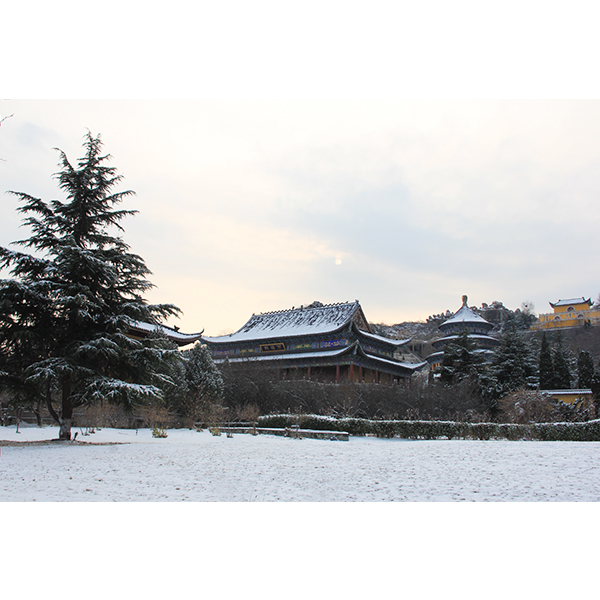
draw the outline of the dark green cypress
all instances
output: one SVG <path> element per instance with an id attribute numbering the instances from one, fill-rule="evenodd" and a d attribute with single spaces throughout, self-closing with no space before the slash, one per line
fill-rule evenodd
<path id="1" fill-rule="evenodd" d="M 554 385 L 554 370 L 552 353 L 545 331 L 543 334 L 539 358 L 539 389 L 544 390 L 553 389 Z"/>
<path id="2" fill-rule="evenodd" d="M 594 375 L 594 367 L 593 360 L 589 352 L 585 351 L 580 351 L 577 362 L 577 389 L 586 389 L 591 388 L 592 382 Z"/>
<path id="3" fill-rule="evenodd" d="M 567 352 L 563 345 L 561 336 L 559 335 L 553 354 L 554 376 L 553 389 L 571 389 L 572 385 L 572 380 Z"/>

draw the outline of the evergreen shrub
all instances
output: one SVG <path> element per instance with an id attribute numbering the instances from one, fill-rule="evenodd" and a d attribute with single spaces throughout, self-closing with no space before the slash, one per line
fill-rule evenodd
<path id="1" fill-rule="evenodd" d="M 338 419 L 316 415 L 303 415 L 279 414 L 259 417 L 258 426 L 268 428 L 290 428 L 300 423 L 300 427 L 304 429 L 342 431 L 354 436 L 375 435 L 382 438 L 398 437 L 404 439 L 466 439 L 483 440 L 502 439 L 514 441 L 519 440 L 560 441 L 600 441 L 600 419 L 586 422 L 544 423 L 523 424 L 509 423 L 472 423 L 448 421 L 374 420 L 354 418 L 342 418 Z"/>

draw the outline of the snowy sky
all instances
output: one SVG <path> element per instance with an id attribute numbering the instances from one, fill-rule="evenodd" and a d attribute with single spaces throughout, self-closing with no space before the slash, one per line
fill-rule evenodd
<path id="1" fill-rule="evenodd" d="M 391 324 L 459 308 L 464 293 L 472 306 L 499 300 L 514 310 L 525 300 L 533 302 L 536 312 L 549 312 L 548 301 L 580 296 L 597 298 L 600 288 L 592 257 L 599 256 L 600 103 L 588 87 L 589 69 L 574 56 L 589 52 L 588 37 L 570 31 L 570 56 L 549 32 L 567 28 L 569 20 L 558 6 L 542 17 L 527 3 L 507 4 L 506 13 L 494 17 L 503 27 L 476 33 L 440 3 L 424 38 L 398 18 L 386 21 L 386 3 L 372 3 L 368 16 L 357 10 L 338 15 L 335 2 L 320 3 L 322 20 L 312 23 L 309 2 L 300 14 L 272 14 L 276 4 L 259 1 L 256 14 L 246 14 L 243 4 L 227 2 L 202 17 L 222 28 L 201 27 L 192 37 L 193 25 L 179 21 L 181 29 L 155 44 L 146 31 L 97 51 L 97 72 L 75 48 L 94 33 L 85 29 L 66 41 L 67 24 L 50 34 L 41 19 L 34 34 L 51 43 L 49 53 L 23 49 L 28 76 L 8 62 L 9 96 L 32 100 L 0 99 L 0 116 L 8 116 L 0 128 L 0 190 L 23 191 L 48 200 L 60 196 L 54 180 L 60 147 L 74 161 L 81 156 L 84 132 L 100 133 L 126 188 L 138 194 L 125 205 L 141 212 L 125 222 L 126 240 L 153 271 L 151 302 L 174 302 L 185 314 L 176 324 L 184 331 L 217 335 L 238 330 L 252 314 L 320 301 L 325 303 L 360 300 L 368 320 Z M 0 204 L 0 245 L 24 237 L 14 198 L 5 194 Z M 148 31 L 175 18 L 150 11 L 143 19 Z M 274 18 L 298 20 L 287 36 L 270 28 Z M 534 49 L 524 26 L 545 21 Z M 426 6 L 403 16 L 425 24 Z M 62 51 L 69 53 L 69 68 L 56 69 Z M 339 23 L 338 36 L 328 37 L 326 22 Z M 509 12 L 519 6 L 521 19 L 516 26 Z M 479 4 L 464 1 L 457 5 L 466 12 Z M 271 21 L 260 25 L 259 15 L 269 13 Z M 236 14 L 224 28 L 228 8 Z M 243 24 L 249 19 L 255 27 L 247 31 Z M 543 48 L 547 63 L 536 56 Z M 445 26 L 455 16 L 451 33 Z"/>

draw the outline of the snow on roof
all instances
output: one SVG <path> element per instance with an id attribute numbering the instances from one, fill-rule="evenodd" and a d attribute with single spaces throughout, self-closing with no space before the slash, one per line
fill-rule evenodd
<path id="1" fill-rule="evenodd" d="M 409 343 L 412 338 L 409 338 L 401 340 L 394 339 L 381 336 L 361 331 L 361 335 L 378 341 L 382 341 L 399 347 L 403 346 Z"/>
<path id="2" fill-rule="evenodd" d="M 351 350 L 353 347 L 347 347 L 338 350 L 330 351 L 325 351 L 302 353 L 290 353 L 270 355 L 252 356 L 237 358 L 230 358 L 232 357 L 214 359 L 215 364 L 220 364 L 225 362 L 236 363 L 245 362 L 268 361 L 300 359 L 307 359 L 337 356 L 345 353 Z"/>
<path id="3" fill-rule="evenodd" d="M 304 353 L 291 353 L 263 356 L 254 356 L 239 358 L 219 358 L 214 361 L 217 364 L 221 364 L 227 361 L 231 363 L 238 363 L 264 361 L 279 361 L 311 359 L 325 357 L 337 356 L 351 352 L 355 345 L 349 347 L 333 351 L 324 351 Z M 392 360 L 369 354 L 363 351 L 364 356 L 375 361 L 391 365 L 397 367 L 401 367 L 412 371 L 417 370 L 428 364 L 427 362 L 415 363 L 408 363 Z"/>
<path id="4" fill-rule="evenodd" d="M 482 334 L 471 334 L 469 333 L 467 337 L 474 340 L 493 340 L 494 342 L 498 342 L 498 339 L 488 335 Z M 459 335 L 449 335 L 444 337 L 433 340 L 432 343 L 435 344 L 439 342 L 447 342 L 453 340 L 457 340 L 462 337 Z"/>
<path id="5" fill-rule="evenodd" d="M 484 319 L 475 313 L 467 305 L 463 305 L 452 318 L 449 319 L 440 325 L 440 329 L 450 324 L 464 323 L 468 322 L 471 323 L 475 323 L 491 325 L 488 321 Z"/>
<path id="6" fill-rule="evenodd" d="M 540 390 L 541 394 L 552 395 L 591 395 L 593 390 L 589 389 L 566 389 L 560 390 Z"/>
<path id="7" fill-rule="evenodd" d="M 427 356 L 427 361 L 431 362 L 431 359 L 442 359 L 445 353 L 443 350 L 442 351 L 438 351 L 431 354 Z M 473 353 L 482 354 L 486 354 L 491 356 L 495 353 L 493 350 L 482 348 L 473 349 Z"/>
<path id="8" fill-rule="evenodd" d="M 590 299 L 586 299 L 583 297 L 579 297 L 579 298 L 560 300 L 554 304 L 550 303 L 551 307 L 560 306 L 566 306 L 576 304 L 591 304 Z"/>
<path id="9" fill-rule="evenodd" d="M 365 352 L 364 355 L 371 359 L 382 363 L 386 363 L 395 366 L 399 366 L 411 370 L 416 370 L 428 364 L 427 361 L 419 363 L 409 363 L 391 360 L 369 354 Z"/>
<path id="10" fill-rule="evenodd" d="M 203 341 L 224 343 L 305 335 L 332 332 L 337 331 L 349 323 L 360 308 L 358 301 L 350 303 L 342 303 L 326 305 L 320 305 L 314 304 L 309 306 L 253 315 L 247 323 L 239 330 L 233 334 L 216 337 L 202 337 Z"/>
<path id="11" fill-rule="evenodd" d="M 162 325 L 146 323 L 139 321 L 131 322 L 130 328 L 135 331 L 146 333 L 150 333 L 158 330 L 166 335 L 171 340 L 180 345 L 184 345 L 192 343 L 201 338 L 202 332 L 191 334 L 182 333 L 175 329 Z"/>

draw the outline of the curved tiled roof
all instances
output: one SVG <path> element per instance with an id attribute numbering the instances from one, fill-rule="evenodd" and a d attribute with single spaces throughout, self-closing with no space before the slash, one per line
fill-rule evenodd
<path id="1" fill-rule="evenodd" d="M 490 329 L 494 328 L 492 324 L 477 314 L 467 306 L 463 305 L 454 316 L 443 323 L 439 327 L 442 331 L 450 326 L 460 324 L 473 324 L 485 327 Z"/>
<path id="2" fill-rule="evenodd" d="M 591 305 L 591 298 L 586 300 L 583 296 L 579 298 L 569 299 L 562 300 L 562 299 L 555 303 L 549 303 L 552 307 L 561 306 L 566 306 L 576 304 L 587 304 Z"/>
<path id="3" fill-rule="evenodd" d="M 339 330 L 353 320 L 358 311 L 363 315 L 359 303 L 355 302 L 324 305 L 314 304 L 309 306 L 253 315 L 247 323 L 239 330 L 233 334 L 216 337 L 202 337 L 203 341 L 224 343 L 245 341 L 333 332 Z"/>
<path id="4" fill-rule="evenodd" d="M 400 339 L 394 339 L 381 336 L 374 334 L 361 331 L 361 335 L 368 339 L 370 339 L 390 344 L 394 346 L 400 347 L 404 346 L 412 341 L 412 338 L 408 338 L 399 340 Z"/>
<path id="5" fill-rule="evenodd" d="M 162 325 L 151 324 L 139 321 L 132 321 L 130 325 L 130 335 L 138 337 L 145 337 L 152 332 L 159 331 L 165 334 L 167 338 L 175 343 L 179 346 L 184 346 L 195 342 L 201 338 L 203 332 L 188 334 L 182 333 L 175 329 Z"/>

